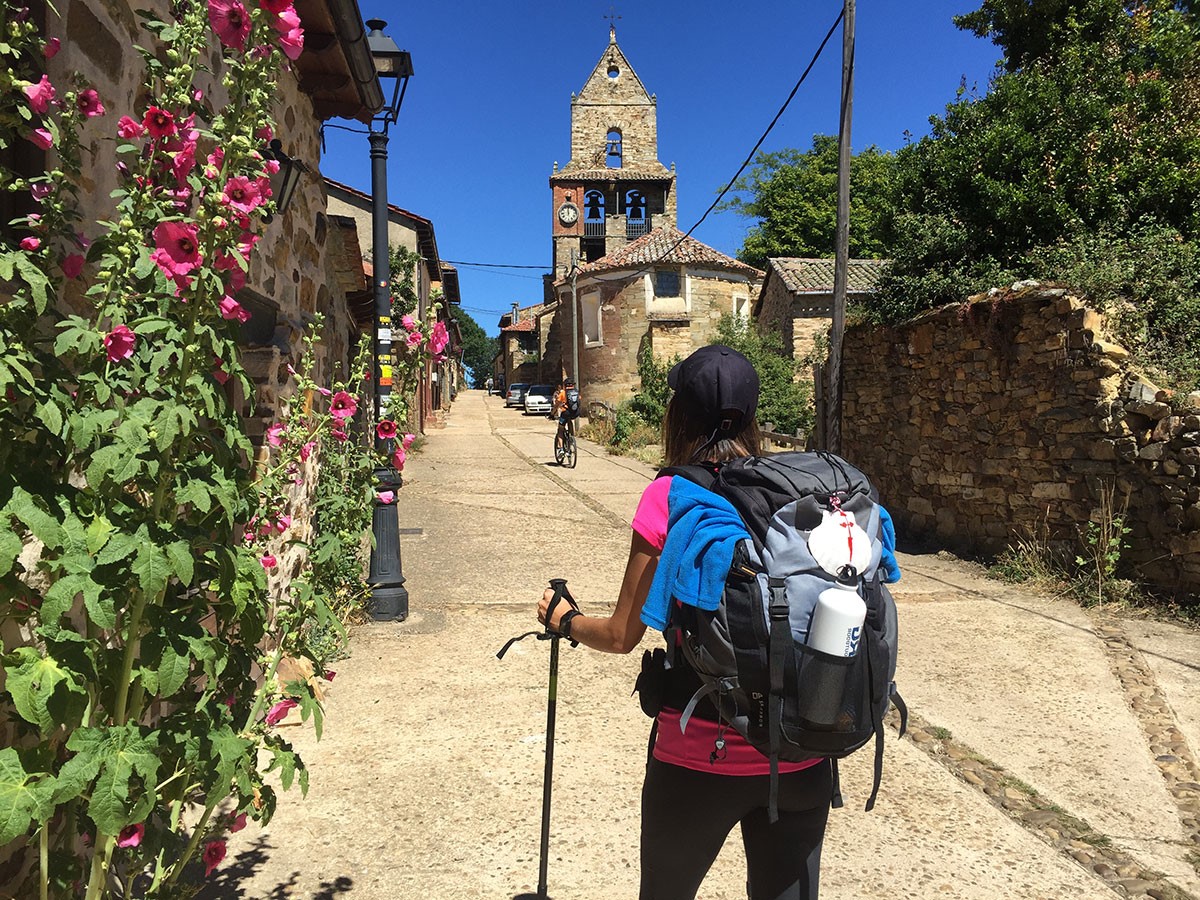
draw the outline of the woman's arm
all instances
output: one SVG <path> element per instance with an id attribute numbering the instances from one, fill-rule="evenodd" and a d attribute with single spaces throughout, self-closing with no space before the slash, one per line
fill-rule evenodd
<path id="1" fill-rule="evenodd" d="M 575 616 L 570 623 L 570 638 L 599 651 L 625 654 L 633 650 L 641 640 L 646 627 L 639 617 L 656 569 L 660 551 L 638 533 L 634 532 L 628 559 L 615 610 L 609 617 Z M 538 607 L 538 620 L 544 624 L 547 607 L 553 597 L 553 590 L 547 589 Z M 560 602 L 554 611 L 551 628 L 557 630 L 561 618 L 571 607 L 564 602 Z"/>

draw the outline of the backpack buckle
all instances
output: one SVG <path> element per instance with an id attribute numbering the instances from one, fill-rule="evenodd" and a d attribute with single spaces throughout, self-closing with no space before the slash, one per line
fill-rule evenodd
<path id="1" fill-rule="evenodd" d="M 786 582 L 784 578 L 768 576 L 768 614 L 771 621 L 787 620 L 789 612 L 786 595 Z"/>

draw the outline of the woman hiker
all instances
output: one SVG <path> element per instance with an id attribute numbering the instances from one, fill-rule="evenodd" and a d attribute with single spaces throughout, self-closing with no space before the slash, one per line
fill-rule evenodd
<path id="1" fill-rule="evenodd" d="M 816 900 L 818 893 L 820 854 L 832 794 L 831 769 L 828 759 L 779 764 L 778 821 L 768 822 L 769 760 L 733 729 L 718 723 L 715 709 L 705 701 L 698 705 L 684 734 L 679 727 L 681 711 L 700 682 L 678 653 L 663 705 L 658 713 L 642 794 L 640 900 L 692 900 L 732 828 L 740 824 L 748 869 L 748 889 L 751 900 Z M 760 441 L 756 415 L 760 380 L 747 358 L 727 347 L 715 345 L 702 348 L 672 368 L 667 381 L 673 392 L 663 422 L 665 459 L 668 466 L 722 462 L 759 453 Z M 610 617 L 586 616 L 562 603 L 555 606 L 549 624 L 544 619 L 554 591 L 547 590 L 537 609 L 540 622 L 580 643 L 599 651 L 627 654 L 638 645 L 647 627 L 641 616 L 666 539 L 671 476 L 656 478 L 644 491 L 632 523 L 632 543 L 616 606 Z M 724 740 L 723 756 L 713 752 L 719 738 Z"/>

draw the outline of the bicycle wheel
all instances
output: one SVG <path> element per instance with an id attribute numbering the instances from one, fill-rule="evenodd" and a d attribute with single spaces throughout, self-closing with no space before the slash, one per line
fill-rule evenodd
<path id="1" fill-rule="evenodd" d="M 554 455 L 556 463 L 560 465 L 564 465 L 564 459 L 566 451 L 565 441 L 562 435 L 556 435 L 554 443 Z"/>
<path id="2" fill-rule="evenodd" d="M 577 459 L 577 445 L 575 436 L 568 434 L 564 441 L 564 458 L 562 465 L 573 469 L 576 465 Z"/>

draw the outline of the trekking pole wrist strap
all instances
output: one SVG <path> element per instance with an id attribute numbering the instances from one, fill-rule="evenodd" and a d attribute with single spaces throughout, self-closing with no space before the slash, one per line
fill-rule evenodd
<path id="1" fill-rule="evenodd" d="M 571 621 L 582 614 L 578 609 L 571 608 L 561 618 L 557 629 L 560 634 L 570 640 L 572 639 L 571 632 Z"/>
<path id="2" fill-rule="evenodd" d="M 567 588 L 566 579 L 556 578 L 549 581 L 554 594 L 547 608 L 545 616 L 545 625 L 547 634 L 553 634 L 565 636 L 571 641 L 572 646 L 577 646 L 578 642 L 570 638 L 564 630 L 564 623 L 568 621 L 570 616 L 579 614 L 578 605 Z M 560 601 L 565 601 L 571 609 L 564 613 L 559 622 L 557 629 L 552 628 L 551 623 L 553 619 L 553 614 Z"/>

